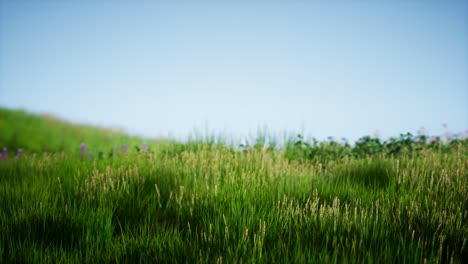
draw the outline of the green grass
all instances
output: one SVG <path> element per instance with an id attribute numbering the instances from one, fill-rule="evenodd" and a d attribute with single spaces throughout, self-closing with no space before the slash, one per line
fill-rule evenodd
<path id="1" fill-rule="evenodd" d="M 329 263 L 446 262 L 463 263 L 468 260 L 468 146 L 465 140 L 445 149 L 429 148 L 397 155 L 378 155 L 333 157 L 325 160 L 296 158 L 286 151 L 252 147 L 240 150 L 221 144 L 206 142 L 179 143 L 150 141 L 150 152 L 131 151 L 89 160 L 79 156 L 79 143 L 95 142 L 94 150 L 113 148 L 115 135 L 102 134 L 98 128 L 76 127 L 76 131 L 95 131 L 91 132 L 74 132 L 73 125 L 65 123 L 63 128 L 41 124 L 40 117 L 29 115 L 41 128 L 40 133 L 45 140 L 53 133 L 60 134 L 66 145 L 55 144 L 57 151 L 41 152 L 41 147 L 27 137 L 17 137 L 15 143 L 31 153 L 18 159 L 12 157 L 0 161 L 0 259 L 4 263 L 68 262 L 73 263 L 131 263 L 138 262 L 175 263 Z M 1 110 L 2 127 L 17 129 L 7 116 L 11 111 Z M 0 144 L 11 146 L 10 138 L 0 133 Z M 129 138 L 136 144 L 143 141 L 137 138 Z"/>

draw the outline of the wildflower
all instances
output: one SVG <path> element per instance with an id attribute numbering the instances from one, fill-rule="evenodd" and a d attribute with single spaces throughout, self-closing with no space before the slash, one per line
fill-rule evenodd
<path id="1" fill-rule="evenodd" d="M 82 156 L 86 153 L 86 146 L 83 142 L 80 146 L 80 152 Z"/>
<path id="2" fill-rule="evenodd" d="M 20 147 L 20 149 L 18 149 L 17 155 L 17 159 L 21 159 L 21 158 L 23 155 L 23 151 Z"/>
<path id="3" fill-rule="evenodd" d="M 128 149 L 128 145 L 124 144 L 123 144 L 122 148 L 124 153 L 127 153 Z"/>
<path id="4" fill-rule="evenodd" d="M 142 150 L 143 152 L 147 152 L 148 148 L 148 146 L 146 142 L 142 144 Z"/>
<path id="5" fill-rule="evenodd" d="M 2 159 L 4 159 L 8 158 L 8 151 L 6 147 L 4 147 L 2 151 Z"/>
<path id="6" fill-rule="evenodd" d="M 379 129 L 375 129 L 374 134 L 373 132 L 373 137 L 377 139 L 378 137 L 379 139 L 380 134 L 380 130 Z"/>
<path id="7" fill-rule="evenodd" d="M 424 127 L 422 127 L 416 132 L 420 135 L 425 135 L 426 133 L 426 128 Z"/>
<path id="8" fill-rule="evenodd" d="M 457 139 L 457 134 L 455 133 L 450 132 L 446 132 L 446 136 L 448 141 L 452 141 Z"/>

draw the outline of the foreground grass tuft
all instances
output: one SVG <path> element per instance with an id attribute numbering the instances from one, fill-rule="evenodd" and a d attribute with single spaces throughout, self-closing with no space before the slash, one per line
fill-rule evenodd
<path id="1" fill-rule="evenodd" d="M 392 160 L 377 158 L 369 158 L 365 159 L 356 159 L 350 160 L 346 159 L 337 164 L 333 164 L 327 173 L 331 183 L 338 185 L 357 185 L 370 188 L 384 188 L 395 182 L 396 178 L 396 174 L 392 164 Z"/>

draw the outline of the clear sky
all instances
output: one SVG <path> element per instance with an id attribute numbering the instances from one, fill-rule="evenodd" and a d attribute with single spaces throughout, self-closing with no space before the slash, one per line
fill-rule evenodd
<path id="1" fill-rule="evenodd" d="M 395 136 L 402 132 L 414 132 L 424 126 L 429 134 L 443 134 L 445 122 L 453 133 L 468 129 L 468 1 L 372 1 L 368 0 L 332 1 L 138 1 L 89 0 L 17 1 L 0 0 L 0 106 L 25 109 L 36 113 L 53 113 L 69 121 L 125 128 L 128 132 L 149 137 L 173 136 L 182 139 L 196 129 L 238 137 L 256 134 L 258 128 L 266 126 L 271 133 L 300 132 L 322 139 L 331 136 L 338 138 L 345 137 L 353 140 L 378 130 L 382 137 Z"/>

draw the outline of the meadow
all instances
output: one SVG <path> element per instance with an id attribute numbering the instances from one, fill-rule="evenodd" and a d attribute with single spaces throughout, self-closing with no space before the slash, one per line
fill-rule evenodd
<path id="1" fill-rule="evenodd" d="M 218 140 L 194 139 L 187 142 L 148 140 L 130 136 L 118 131 L 70 124 L 48 116 L 38 116 L 19 111 L 0 109 L 0 146 L 3 150 L 0 162 L 0 260 L 4 263 L 147 263 L 447 263 L 468 263 L 468 140 L 466 135 L 431 138 L 425 135 L 404 134 L 387 140 L 366 136 L 351 145 L 346 142 L 307 140 L 299 134 L 277 147 L 265 135 L 241 146 L 234 146 Z"/>

